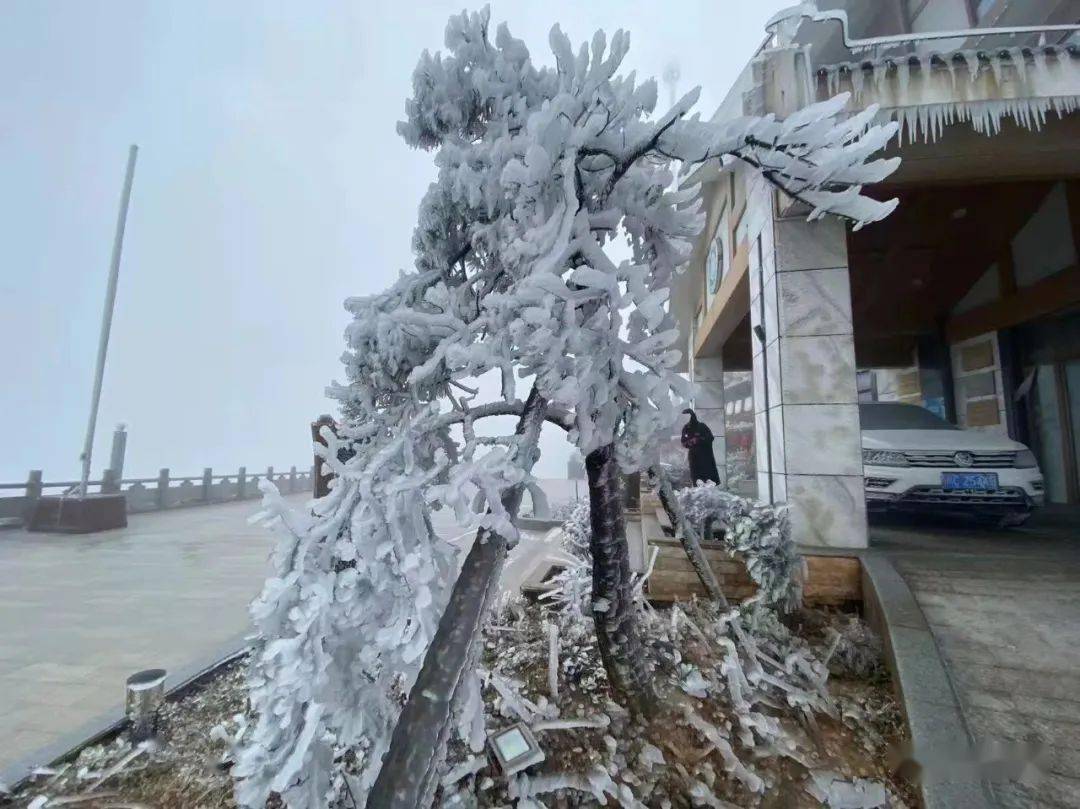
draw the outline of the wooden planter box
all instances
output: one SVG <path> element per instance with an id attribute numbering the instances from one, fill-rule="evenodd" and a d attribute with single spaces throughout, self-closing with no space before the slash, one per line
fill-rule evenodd
<path id="1" fill-rule="evenodd" d="M 804 592 L 804 603 L 810 606 L 841 606 L 849 603 L 862 601 L 861 578 L 861 564 L 857 557 L 822 555 L 803 555 L 807 568 L 807 577 L 803 584 Z M 707 594 L 678 540 L 649 538 L 649 554 L 654 547 L 660 550 L 652 574 L 647 584 L 647 593 L 650 600 L 662 603 L 688 599 L 693 596 L 703 597 Z M 756 586 L 750 578 L 743 561 L 731 557 L 720 543 L 703 543 L 703 550 L 727 598 L 738 602 L 756 593 Z"/>

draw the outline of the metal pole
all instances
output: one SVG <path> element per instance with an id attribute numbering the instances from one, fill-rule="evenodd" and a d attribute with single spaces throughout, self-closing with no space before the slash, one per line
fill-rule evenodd
<path id="1" fill-rule="evenodd" d="M 123 240 L 137 154 L 137 145 L 132 145 L 130 149 L 113 247 L 110 270 L 103 312 L 91 406 L 85 443 L 82 455 L 82 472 L 79 493 L 80 498 L 85 498 L 90 474 L 93 443 L 100 398 L 106 356 L 116 294 L 118 276 Z"/>

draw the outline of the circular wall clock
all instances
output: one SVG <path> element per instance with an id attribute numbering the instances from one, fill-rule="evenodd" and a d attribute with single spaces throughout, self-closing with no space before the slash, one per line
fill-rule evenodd
<path id="1" fill-rule="evenodd" d="M 724 248 L 722 239 L 718 236 L 711 244 L 706 263 L 706 278 L 708 289 L 711 293 L 715 294 L 719 286 L 723 269 L 723 256 Z"/>

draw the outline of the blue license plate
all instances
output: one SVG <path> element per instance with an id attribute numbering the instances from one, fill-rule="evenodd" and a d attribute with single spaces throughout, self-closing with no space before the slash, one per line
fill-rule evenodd
<path id="1" fill-rule="evenodd" d="M 942 473 L 942 488 L 947 491 L 996 491 L 999 487 L 997 473 Z"/>

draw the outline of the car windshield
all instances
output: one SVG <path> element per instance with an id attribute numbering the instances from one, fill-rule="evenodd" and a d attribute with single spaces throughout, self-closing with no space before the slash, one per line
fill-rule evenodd
<path id="1" fill-rule="evenodd" d="M 861 427 L 863 431 L 884 430 L 954 430 L 959 429 L 924 408 L 914 405 L 895 403 L 862 403 L 860 407 Z"/>

